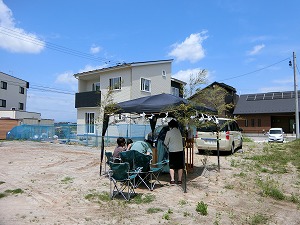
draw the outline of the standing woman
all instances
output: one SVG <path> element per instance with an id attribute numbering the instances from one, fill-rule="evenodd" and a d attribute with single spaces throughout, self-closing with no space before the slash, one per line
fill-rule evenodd
<path id="1" fill-rule="evenodd" d="M 164 143 L 168 148 L 169 152 L 169 156 L 170 176 L 170 184 L 173 185 L 175 184 L 175 170 L 178 170 L 178 184 L 182 184 L 182 177 L 184 165 L 183 158 L 184 157 L 182 137 L 180 130 L 178 128 L 178 123 L 176 120 L 172 119 L 168 124 L 168 125 L 170 129 L 166 134 L 165 141 L 164 139 Z"/>

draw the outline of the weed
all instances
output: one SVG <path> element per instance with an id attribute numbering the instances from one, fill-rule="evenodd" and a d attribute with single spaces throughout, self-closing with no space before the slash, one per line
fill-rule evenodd
<path id="1" fill-rule="evenodd" d="M 162 219 L 169 220 L 170 220 L 170 215 L 167 213 L 165 213 L 162 218 Z"/>
<path id="2" fill-rule="evenodd" d="M 208 214 L 207 209 L 207 204 L 205 204 L 202 200 L 200 203 L 199 201 L 196 207 L 196 211 L 202 215 L 207 215 Z"/>
<path id="3" fill-rule="evenodd" d="M 69 183 L 73 183 L 74 178 L 70 177 L 66 177 L 62 180 L 60 181 L 65 184 Z"/>
<path id="4" fill-rule="evenodd" d="M 4 181 L 0 181 L 0 185 L 6 183 Z"/>
<path id="5" fill-rule="evenodd" d="M 183 213 L 184 217 L 186 217 L 190 216 L 190 213 L 186 211 Z"/>
<path id="6" fill-rule="evenodd" d="M 249 224 L 254 225 L 262 224 L 266 224 L 267 220 L 268 222 L 268 217 L 265 216 L 265 215 L 258 213 L 260 214 L 257 214 L 253 215 L 250 219 Z"/>
<path id="7" fill-rule="evenodd" d="M 244 136 L 243 137 L 243 142 L 254 142 L 251 138 Z"/>
<path id="8" fill-rule="evenodd" d="M 226 189 L 234 189 L 234 185 L 230 184 L 228 184 L 223 187 Z"/>
<path id="9" fill-rule="evenodd" d="M 180 200 L 179 202 L 179 206 L 180 204 L 182 206 L 187 204 L 187 201 L 185 200 Z"/>
<path id="10" fill-rule="evenodd" d="M 242 172 L 238 173 L 240 174 L 234 174 L 234 176 L 239 177 L 245 178 L 246 176 L 246 174 Z"/>
<path id="11" fill-rule="evenodd" d="M 0 193 L 0 198 L 3 198 L 7 196 L 5 193 Z"/>
<path id="12" fill-rule="evenodd" d="M 174 213 L 173 212 L 171 209 L 167 209 L 169 210 L 164 214 L 162 218 L 166 220 L 170 220 L 170 214 Z"/>
<path id="13" fill-rule="evenodd" d="M 18 189 L 11 190 L 7 189 L 9 190 L 5 190 L 5 193 L 14 194 L 19 194 L 24 192 L 22 189 L 18 188 Z"/>
<path id="14" fill-rule="evenodd" d="M 85 200 L 86 199 L 90 201 L 95 201 L 97 202 L 102 201 L 106 201 L 104 202 L 110 201 L 110 197 L 108 192 L 103 192 L 101 193 L 96 192 L 88 194 L 85 196 Z"/>
<path id="15" fill-rule="evenodd" d="M 153 202 L 155 199 L 155 195 L 151 194 L 138 194 L 128 203 L 141 204 L 145 204 Z"/>
<path id="16" fill-rule="evenodd" d="M 286 198 L 284 194 L 276 187 L 275 182 L 274 180 L 270 180 L 264 181 L 259 179 L 257 182 L 258 186 L 261 187 L 264 195 L 271 197 L 277 200 L 284 200 Z"/>
<path id="17" fill-rule="evenodd" d="M 148 210 L 147 208 L 147 213 L 150 214 L 151 214 L 163 211 L 162 209 L 158 208 L 149 208 Z"/>

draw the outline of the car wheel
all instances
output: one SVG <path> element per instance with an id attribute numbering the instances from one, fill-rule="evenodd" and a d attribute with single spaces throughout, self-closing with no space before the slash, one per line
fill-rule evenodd
<path id="1" fill-rule="evenodd" d="M 234 147 L 234 143 L 232 143 L 231 147 L 231 151 L 233 155 L 235 151 Z"/>

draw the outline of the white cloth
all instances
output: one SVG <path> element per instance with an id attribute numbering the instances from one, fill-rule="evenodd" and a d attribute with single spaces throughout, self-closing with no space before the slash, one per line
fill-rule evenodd
<path id="1" fill-rule="evenodd" d="M 174 128 L 170 130 L 166 133 L 165 141 L 164 139 L 164 143 L 168 148 L 170 153 L 171 152 L 176 152 L 183 151 L 182 135 L 181 134 L 179 129 L 175 128 Z"/>

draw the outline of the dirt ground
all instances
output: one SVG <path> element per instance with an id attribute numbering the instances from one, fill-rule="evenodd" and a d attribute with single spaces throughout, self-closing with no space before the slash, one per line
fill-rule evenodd
<path id="1" fill-rule="evenodd" d="M 207 172 L 201 161 L 205 156 L 194 152 L 194 171 L 187 174 L 187 193 L 178 185 L 170 186 L 168 174 L 164 174 L 160 177 L 163 186 L 156 186 L 152 192 L 142 187 L 136 189 L 137 194 L 151 195 L 155 197 L 153 202 L 140 204 L 132 202 L 128 203 L 121 199 L 116 199 L 109 201 L 101 200 L 95 201 L 85 198 L 88 194 L 97 193 L 109 193 L 109 180 L 105 175 L 99 176 L 99 149 L 90 147 L 52 143 L 43 143 L 24 141 L 0 142 L 1 159 L 0 164 L 0 193 L 10 190 L 22 189 L 23 193 L 12 193 L 0 199 L 0 225 L 9 225 L 43 224 L 47 225 L 90 224 L 210 224 L 287 224 L 291 225 L 300 224 L 300 210 L 298 205 L 289 201 L 277 200 L 262 195 L 253 178 L 260 176 L 264 180 L 263 176 L 250 171 L 245 171 L 245 167 L 233 166 L 234 162 L 242 162 L 247 154 L 254 154 L 261 151 L 264 143 L 256 143 L 244 144 L 243 151 L 237 152 L 233 155 L 221 155 L 220 160 L 220 173 L 217 169 L 217 155 L 209 156 Z M 299 185 L 294 185 L 298 178 L 294 168 L 290 168 L 290 173 L 276 176 L 282 190 L 288 193 L 295 193 L 299 195 Z M 207 215 L 202 215 L 196 211 L 197 204 L 202 201 L 207 205 Z M 238 176 L 242 171 L 246 176 Z M 149 209 L 156 209 L 152 214 Z M 113 150 L 112 146 L 106 150 Z"/>

